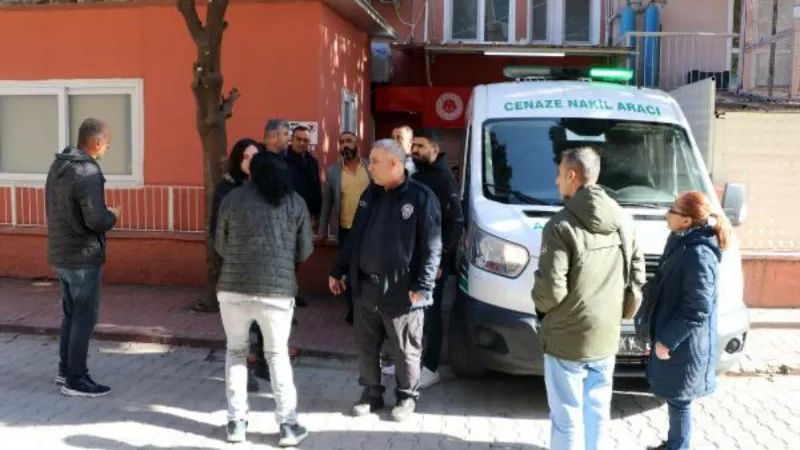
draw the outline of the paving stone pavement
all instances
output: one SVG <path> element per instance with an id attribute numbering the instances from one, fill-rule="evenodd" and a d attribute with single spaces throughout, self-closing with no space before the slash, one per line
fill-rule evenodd
<path id="1" fill-rule="evenodd" d="M 272 449 L 277 430 L 272 414 L 273 404 L 266 383 L 262 383 L 263 392 L 251 396 L 249 443 L 231 447 L 224 442 L 225 405 L 223 351 L 158 345 L 103 342 L 93 344 L 89 363 L 96 380 L 112 385 L 112 396 L 96 399 L 76 399 L 61 396 L 52 381 L 56 365 L 57 341 L 48 337 L 0 334 L 0 448 L 7 450 L 41 450 L 84 449 L 122 450 L 143 449 L 151 450 Z M 485 449 L 541 450 L 548 447 L 549 424 L 543 384 L 540 378 L 499 376 L 475 382 L 448 378 L 422 395 L 419 414 L 408 423 L 396 424 L 377 416 L 354 419 L 343 414 L 359 393 L 354 364 L 349 361 L 302 357 L 295 361 L 295 377 L 299 392 L 301 420 L 313 433 L 300 448 L 333 450 L 404 449 L 414 450 Z M 696 412 L 695 449 L 754 450 L 758 449 L 783 450 L 800 440 L 800 377 L 723 377 L 718 393 L 699 402 Z M 657 442 L 667 429 L 666 407 L 644 392 L 640 382 L 618 382 L 613 404 L 613 449 L 642 449 Z"/>

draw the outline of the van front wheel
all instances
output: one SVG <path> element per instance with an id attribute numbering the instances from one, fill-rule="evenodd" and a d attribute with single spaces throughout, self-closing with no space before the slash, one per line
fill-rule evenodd
<path id="1" fill-rule="evenodd" d="M 465 306 L 463 302 L 456 301 L 451 312 L 450 324 L 448 334 L 448 357 L 450 365 L 455 375 L 462 378 L 478 378 L 482 377 L 487 373 L 486 369 L 481 366 L 474 356 L 470 355 L 470 342 L 466 320 Z"/>

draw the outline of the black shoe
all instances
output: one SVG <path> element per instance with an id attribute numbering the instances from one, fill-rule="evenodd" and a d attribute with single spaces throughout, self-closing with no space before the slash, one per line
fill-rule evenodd
<path id="1" fill-rule="evenodd" d="M 345 318 L 345 322 L 349 325 L 352 326 L 354 322 L 353 313 L 352 311 L 348 311 L 348 312 Z"/>
<path id="2" fill-rule="evenodd" d="M 75 382 L 68 380 L 67 379 L 60 392 L 64 395 L 74 397 L 87 397 L 91 398 L 104 396 L 110 393 L 110 387 L 95 383 L 88 374 Z"/>
<path id="3" fill-rule="evenodd" d="M 374 393 L 370 388 L 365 388 L 360 398 L 353 406 L 352 411 L 352 415 L 356 417 L 360 417 L 368 415 L 373 412 L 381 409 L 385 406 L 383 395 Z"/>
<path id="4" fill-rule="evenodd" d="M 246 436 L 247 422 L 243 420 L 234 420 L 228 422 L 226 429 L 227 433 L 227 442 L 232 443 L 238 443 L 246 441 Z"/>
<path id="5" fill-rule="evenodd" d="M 291 424 L 285 423 L 280 425 L 280 436 L 278 444 L 279 447 L 295 447 L 308 437 L 308 433 L 307 429 L 298 424 Z"/>
<path id="6" fill-rule="evenodd" d="M 304 298 L 300 297 L 296 297 L 295 300 L 295 306 L 298 308 L 304 308 L 308 306 L 308 303 Z"/>
<path id="7" fill-rule="evenodd" d="M 665 450 L 667 449 L 667 445 L 666 441 L 656 446 L 654 446 L 648 447 L 648 450 Z"/>
<path id="8" fill-rule="evenodd" d="M 392 419 L 398 422 L 402 422 L 408 419 L 412 416 L 415 411 L 416 405 L 416 401 L 410 398 L 406 398 L 398 401 L 396 406 L 392 409 L 391 414 Z"/>

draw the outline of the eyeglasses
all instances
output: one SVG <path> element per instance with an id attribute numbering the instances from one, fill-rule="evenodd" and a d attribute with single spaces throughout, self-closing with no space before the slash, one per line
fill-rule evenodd
<path id="1" fill-rule="evenodd" d="M 669 214 L 678 215 L 678 216 L 687 217 L 686 215 L 682 213 L 671 207 L 668 211 Z"/>

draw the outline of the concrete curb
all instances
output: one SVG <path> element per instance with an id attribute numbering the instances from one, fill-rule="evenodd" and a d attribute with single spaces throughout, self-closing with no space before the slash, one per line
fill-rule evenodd
<path id="1" fill-rule="evenodd" d="M 99 341 L 120 342 L 128 342 L 199 348 L 211 350 L 221 350 L 225 348 L 225 340 L 210 338 L 195 338 L 191 337 L 147 334 L 130 331 L 95 330 L 92 338 Z M 60 333 L 60 329 L 56 328 L 27 325 L 9 324 L 0 323 L 0 333 L 52 336 L 57 337 Z M 355 360 L 356 356 L 351 353 L 339 352 L 297 347 L 298 353 L 296 357 L 305 357 L 326 358 L 344 360 Z"/>
<path id="2" fill-rule="evenodd" d="M 777 366 L 772 366 L 768 365 L 764 368 L 760 368 L 743 370 L 725 372 L 722 376 L 731 377 L 762 377 L 785 376 L 800 376 L 800 365 L 791 365 L 781 364 Z"/>

